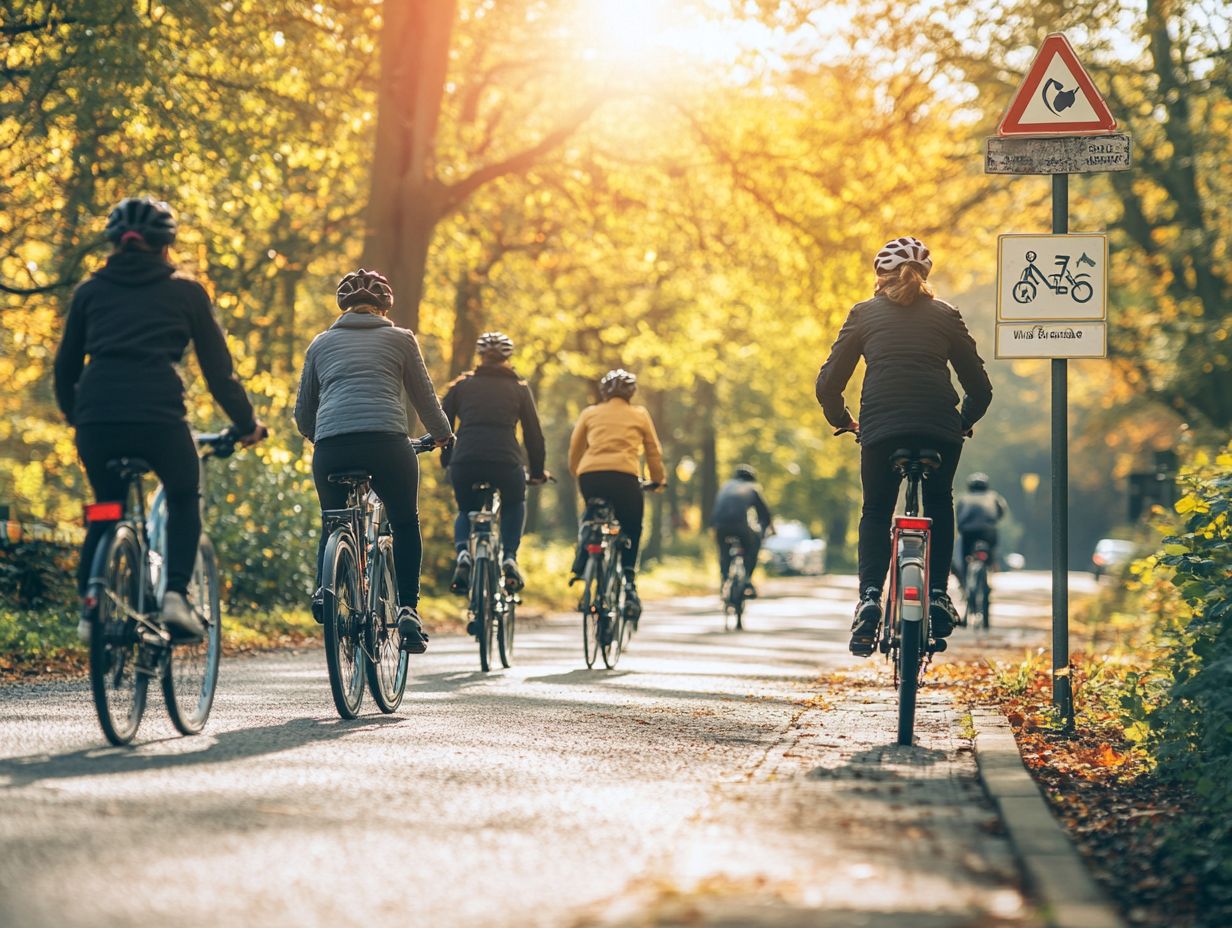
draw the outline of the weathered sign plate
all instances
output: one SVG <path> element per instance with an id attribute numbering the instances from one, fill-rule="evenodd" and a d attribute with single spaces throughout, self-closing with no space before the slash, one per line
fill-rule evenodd
<path id="1" fill-rule="evenodd" d="M 1096 136 L 1067 136 L 1038 138 L 992 137 L 987 139 L 985 173 L 996 174 L 1078 174 L 1130 170 L 1132 145 L 1130 137 L 1124 133 Z"/>
<path id="2" fill-rule="evenodd" d="M 997 324 L 995 354 L 996 359 L 1074 359 L 1107 357 L 1107 324 L 1103 322 L 1009 322 Z"/>

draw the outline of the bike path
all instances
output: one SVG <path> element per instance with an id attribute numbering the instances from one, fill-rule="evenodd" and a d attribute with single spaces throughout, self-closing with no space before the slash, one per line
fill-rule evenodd
<path id="1" fill-rule="evenodd" d="M 224 661 L 216 710 L 205 735 L 175 737 L 154 696 L 135 749 L 104 748 L 84 681 L 0 688 L 0 923 L 7 926 L 432 925 L 764 924 L 950 926 L 1035 925 L 954 713 L 942 695 L 925 692 L 918 747 L 894 747 L 894 701 L 890 687 L 853 689 L 825 705 L 814 698 L 817 676 L 853 664 L 845 646 L 854 578 L 768 583 L 769 597 L 750 604 L 746 633 L 725 633 L 711 597 L 648 605 L 644 626 L 615 672 L 584 670 L 580 624 L 561 620 L 520 634 L 515 668 L 484 675 L 468 638 L 439 638 L 421 659 L 400 713 L 343 722 L 334 716 L 320 650 Z"/>

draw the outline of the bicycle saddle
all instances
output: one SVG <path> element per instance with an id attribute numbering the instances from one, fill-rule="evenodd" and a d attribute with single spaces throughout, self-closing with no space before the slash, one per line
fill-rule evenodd
<path id="1" fill-rule="evenodd" d="M 150 464 L 143 459 L 125 457 L 108 461 L 106 467 L 125 479 L 146 474 L 153 470 Z"/>
<path id="2" fill-rule="evenodd" d="M 902 468 L 918 463 L 924 470 L 936 470 L 941 466 L 942 460 L 939 452 L 929 449 L 900 449 L 891 454 L 891 460 L 895 467 Z"/>
<path id="3" fill-rule="evenodd" d="M 371 481 L 371 475 L 367 470 L 361 469 L 354 469 L 329 474 L 327 480 L 332 483 L 351 485 L 357 485 Z"/>

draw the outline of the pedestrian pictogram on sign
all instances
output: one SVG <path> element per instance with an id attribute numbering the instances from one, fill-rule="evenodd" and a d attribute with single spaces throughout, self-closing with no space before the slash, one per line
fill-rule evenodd
<path id="1" fill-rule="evenodd" d="M 998 135 L 1063 135 L 1112 133 L 1116 128 L 1116 121 L 1064 35 L 1057 33 L 1046 37 L 998 128 Z"/>

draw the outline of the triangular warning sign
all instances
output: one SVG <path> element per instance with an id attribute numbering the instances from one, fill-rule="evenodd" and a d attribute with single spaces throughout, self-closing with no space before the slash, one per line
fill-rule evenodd
<path id="1" fill-rule="evenodd" d="M 998 135 L 1072 135 L 1109 133 L 1115 131 L 1116 123 L 1105 102 L 1076 56 L 1074 50 L 1063 34 L 1057 33 L 1046 37 L 1035 57 L 1029 70 L 998 127 Z"/>

